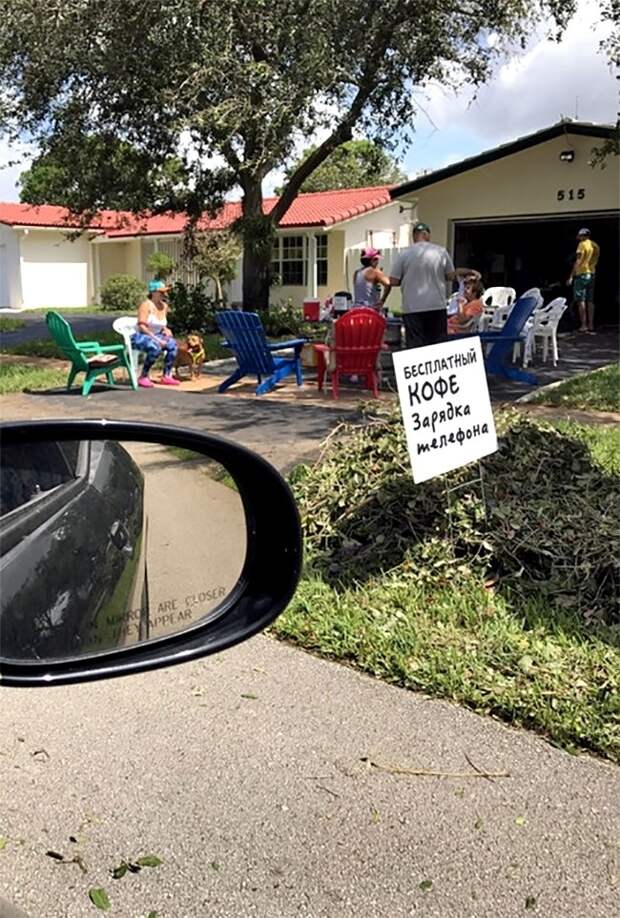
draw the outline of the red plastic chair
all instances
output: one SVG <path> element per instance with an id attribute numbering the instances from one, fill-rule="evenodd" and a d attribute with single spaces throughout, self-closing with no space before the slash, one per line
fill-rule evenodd
<path id="1" fill-rule="evenodd" d="M 386 324 L 385 318 L 373 309 L 366 307 L 359 307 L 350 310 L 334 323 L 334 332 L 335 342 L 333 346 L 318 344 L 314 345 L 317 356 L 318 389 L 322 391 L 330 354 L 334 353 L 336 365 L 332 373 L 332 393 L 334 398 L 338 399 L 340 376 L 359 376 L 366 380 L 366 387 L 373 392 L 374 397 L 378 397 L 378 375 L 376 366 L 379 350 L 388 349 L 383 343 Z"/>

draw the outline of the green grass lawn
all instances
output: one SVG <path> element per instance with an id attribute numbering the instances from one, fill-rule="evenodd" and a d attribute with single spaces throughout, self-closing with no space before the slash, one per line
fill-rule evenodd
<path id="1" fill-rule="evenodd" d="M 19 354 L 30 356 L 64 359 L 60 349 L 51 338 L 45 338 L 14 345 L 6 345 L 0 348 L 0 353 Z M 213 334 L 204 337 L 205 359 L 209 361 L 230 356 L 230 351 L 220 345 L 222 338 L 221 334 Z M 110 329 L 76 336 L 76 341 L 96 340 L 102 345 L 122 343 L 122 339 L 114 330 Z"/>
<path id="2" fill-rule="evenodd" d="M 566 381 L 552 389 L 541 393 L 532 399 L 533 403 L 583 410 L 607 411 L 614 412 L 620 411 L 620 362 L 588 373 L 580 375 Z"/>
<path id="3" fill-rule="evenodd" d="M 516 421 L 519 426 L 506 451 L 486 460 L 486 513 L 472 488 L 457 497 L 454 546 L 448 542 L 442 484 L 413 485 L 401 436 L 394 426 L 357 432 L 330 449 L 317 469 L 299 468 L 291 477 L 301 510 L 306 538 L 306 569 L 294 600 L 272 627 L 272 634 L 313 652 L 343 662 L 396 685 L 454 701 L 512 724 L 534 729 L 568 751 L 585 749 L 620 762 L 620 723 L 617 694 L 620 683 L 620 626 L 614 618 L 588 620 L 589 609 L 604 595 L 613 604 L 614 524 L 620 467 L 620 430 L 559 423 L 556 428 L 529 421 Z M 595 599 L 575 587 L 584 570 L 600 585 Z M 548 583 L 544 581 L 545 552 L 558 555 Z M 523 442 L 532 430 L 532 443 Z M 509 466 L 502 476 L 500 463 Z M 564 493 L 564 506 L 556 495 Z"/>
<path id="4" fill-rule="evenodd" d="M 0 364 L 0 395 L 8 394 L 28 390 L 43 390 L 65 385 L 68 373 L 62 370 L 12 364 Z"/>
<path id="5" fill-rule="evenodd" d="M 26 325 L 25 321 L 18 319 L 4 317 L 0 317 L 0 333 L 9 333 L 22 328 Z"/>

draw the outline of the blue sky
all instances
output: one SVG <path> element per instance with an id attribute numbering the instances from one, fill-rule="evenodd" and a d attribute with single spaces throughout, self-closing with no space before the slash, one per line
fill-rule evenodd
<path id="1" fill-rule="evenodd" d="M 559 44 L 543 40 L 544 26 L 527 49 L 498 67 L 494 75 L 473 100 L 471 89 L 456 93 L 434 85 L 416 94 L 419 112 L 414 122 L 415 133 L 412 141 L 398 151 L 405 172 L 411 177 L 423 170 L 433 170 L 550 125 L 564 116 L 592 122 L 614 122 L 617 116 L 619 83 L 605 57 L 598 49 L 606 30 L 598 22 L 598 3 L 583 0 Z M 0 166 L 21 156 L 23 163 L 0 170 L 0 201 L 18 201 L 17 176 L 28 166 L 28 148 L 11 149 L 0 140 Z M 272 173 L 265 184 L 263 191 L 267 194 L 281 182 L 282 172 Z"/>
<path id="2" fill-rule="evenodd" d="M 471 89 L 455 93 L 435 85 L 419 96 L 422 109 L 415 121 L 415 135 L 403 158 L 404 169 L 410 176 L 423 169 L 435 169 L 550 125 L 564 116 L 584 121 L 614 123 L 617 117 L 620 84 L 606 58 L 599 50 L 599 43 L 610 30 L 598 21 L 598 4 L 583 1 L 559 44 L 535 37 L 527 49 L 499 66 L 493 78 L 480 90 L 474 101 Z"/>

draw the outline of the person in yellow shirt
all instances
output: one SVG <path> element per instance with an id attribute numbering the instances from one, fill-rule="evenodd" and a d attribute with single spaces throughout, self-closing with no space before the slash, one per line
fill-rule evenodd
<path id="1" fill-rule="evenodd" d="M 574 264 L 567 285 L 574 284 L 573 289 L 574 299 L 578 306 L 580 323 L 579 332 L 594 333 L 593 319 L 594 315 L 594 291 L 596 267 L 599 259 L 600 249 L 597 243 L 592 240 L 590 230 L 586 228 L 581 228 L 577 235 L 578 244 Z"/>

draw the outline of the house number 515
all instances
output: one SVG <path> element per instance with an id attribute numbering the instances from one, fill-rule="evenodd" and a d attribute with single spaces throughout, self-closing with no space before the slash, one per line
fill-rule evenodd
<path id="1" fill-rule="evenodd" d="M 568 200 L 572 201 L 576 199 L 581 200 L 585 198 L 585 189 L 583 188 L 576 189 L 578 190 L 572 189 L 565 190 L 560 188 L 557 192 L 557 200 L 560 201 Z"/>

